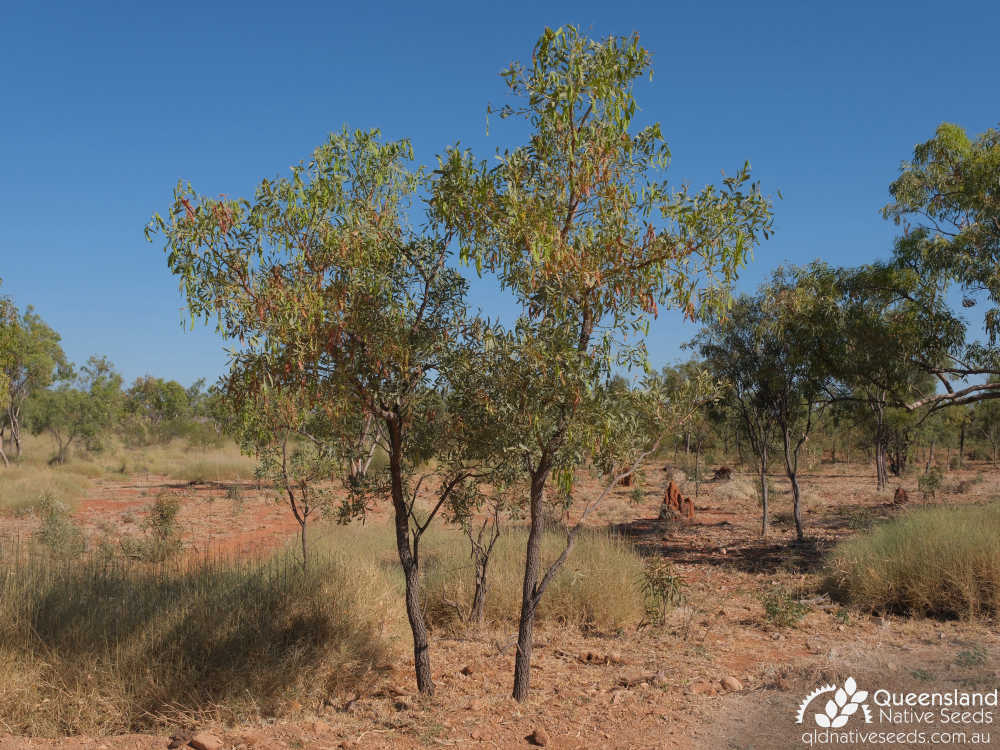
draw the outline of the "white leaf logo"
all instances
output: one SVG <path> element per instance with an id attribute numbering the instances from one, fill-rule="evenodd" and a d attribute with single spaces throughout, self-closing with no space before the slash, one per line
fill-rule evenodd
<path id="1" fill-rule="evenodd" d="M 825 693 L 828 697 L 822 712 L 813 714 L 816 724 L 821 727 L 838 729 L 846 725 L 851 717 L 863 709 L 865 723 L 871 723 L 871 715 L 868 707 L 865 702 L 869 695 L 868 691 L 858 690 L 856 682 L 853 677 L 847 677 L 842 688 L 838 688 L 834 685 L 826 685 L 818 688 L 808 695 L 801 703 L 797 716 L 796 723 L 802 723 L 805 712 L 814 699 Z"/>
<path id="2" fill-rule="evenodd" d="M 825 712 L 827 716 L 831 719 L 835 718 L 839 712 L 839 708 L 836 703 L 832 700 L 828 700 L 825 707 Z"/>

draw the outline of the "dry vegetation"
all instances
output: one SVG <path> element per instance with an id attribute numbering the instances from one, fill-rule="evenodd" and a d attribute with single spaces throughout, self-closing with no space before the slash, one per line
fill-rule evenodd
<path id="1" fill-rule="evenodd" d="M 263 538 L 252 557 L 238 556 L 219 539 L 215 554 L 196 544 L 201 516 L 214 528 L 229 517 L 235 535 L 240 518 L 275 519 L 284 510 L 245 482 L 192 485 L 178 495 L 168 480 L 152 480 L 139 502 L 106 500 L 113 488 L 147 480 L 108 473 L 84 480 L 73 512 L 49 497 L 27 521 L 8 510 L 0 527 L 24 529 L 31 539 L 4 543 L 0 584 L 0 727 L 19 736 L 100 735 L 206 725 L 249 748 L 335 746 L 341 741 L 374 747 L 424 747 L 446 738 L 518 747 L 537 725 L 562 738 L 559 747 L 720 746 L 727 732 L 747 736 L 730 719 L 761 708 L 750 694 L 735 706 L 718 683 L 726 675 L 789 704 L 829 666 L 865 674 L 864 644 L 882 643 L 880 653 L 927 651 L 920 660 L 965 664 L 954 675 L 939 664 L 940 679 L 980 679 L 998 666 L 995 628 L 997 579 L 998 477 L 983 466 L 946 476 L 937 500 L 923 507 L 894 508 L 887 494 L 875 492 L 865 466 L 819 466 L 804 479 L 809 544 L 793 546 L 784 483 L 774 480 L 775 530 L 767 543 L 756 536 L 756 489 L 745 475 L 701 485 L 694 524 L 654 521 L 662 491 L 652 471 L 637 503 L 634 489 L 619 489 L 594 528 L 585 533 L 540 609 L 538 698 L 518 708 L 505 697 L 521 579 L 522 528 L 507 528 L 494 553 L 484 624 L 466 623 L 473 582 L 466 538 L 456 528 L 440 527 L 424 541 L 423 604 L 433 631 L 433 664 L 442 688 L 435 700 L 416 699 L 409 683 L 406 617 L 400 604 L 402 581 L 382 510 L 364 526 L 319 524 L 308 574 L 277 540 L 293 537 L 290 524 Z M 28 477 L 45 496 L 44 482 L 98 462 L 79 458 L 63 467 L 19 465 L 5 477 Z M 151 461 L 185 469 L 186 450 L 153 448 Z M 165 554 L 143 554 L 121 542 L 168 539 Z M 543 557 L 556 555 L 561 539 L 558 527 L 547 534 Z M 907 680 L 916 665 L 897 661 L 883 667 Z M 227 488 L 238 488 L 242 504 L 226 505 Z M 163 747 L 153 733 L 134 747 Z M 903 483 L 918 497 L 915 477 Z M 715 721 L 725 704 L 727 721 Z"/>

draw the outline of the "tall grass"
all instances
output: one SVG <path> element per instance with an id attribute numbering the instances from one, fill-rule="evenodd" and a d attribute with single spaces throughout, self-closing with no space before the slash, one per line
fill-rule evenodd
<path id="1" fill-rule="evenodd" d="M 366 563 L 355 554 L 317 554 L 307 574 L 284 554 L 261 564 L 209 559 L 152 566 L 93 556 L 69 564 L 22 549 L 5 549 L 0 558 L 0 726 L 23 734 L 104 733 L 147 728 L 166 722 L 210 717 L 227 722 L 293 712 L 300 706 L 318 707 L 324 698 L 358 686 L 392 661 L 392 640 L 400 624 L 396 591 L 378 566 Z"/>
<path id="2" fill-rule="evenodd" d="M 584 530 L 580 534 L 568 559 L 545 593 L 537 611 L 537 620 L 555 622 L 603 632 L 613 632 L 637 624 L 646 613 L 643 561 L 633 547 L 618 537 L 599 531 Z M 433 537 L 425 554 L 422 583 L 425 609 L 431 627 L 455 625 L 469 607 L 473 594 L 474 582 L 467 542 L 457 531 L 446 530 Z M 520 609 L 527 532 L 521 528 L 504 532 L 496 544 L 488 572 L 489 589 L 485 609 L 485 620 L 490 623 L 505 624 L 516 622 Z M 545 568 L 559 555 L 565 543 L 565 534 L 548 532 L 542 540 L 542 559 Z"/>
<path id="3" fill-rule="evenodd" d="M 832 594 L 853 605 L 871 612 L 896 612 L 931 616 L 967 618 L 997 615 L 1000 606 L 1000 502 L 987 505 L 920 509 L 837 545 L 828 563 L 826 585 Z"/>

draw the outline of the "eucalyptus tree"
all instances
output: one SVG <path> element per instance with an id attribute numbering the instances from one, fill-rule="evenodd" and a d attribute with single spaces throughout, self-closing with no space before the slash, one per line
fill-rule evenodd
<path id="1" fill-rule="evenodd" d="M 16 457 L 20 457 L 22 450 L 23 411 L 28 398 L 51 385 L 57 377 L 64 378 L 69 374 L 67 361 L 60 345 L 60 336 L 29 306 L 20 314 L 11 298 L 0 298 L 0 395 L 3 399 L 0 403 L 0 457 L 7 465 L 7 459 L 2 447 L 3 433 L 9 430 Z"/>
<path id="2" fill-rule="evenodd" d="M 27 424 L 34 434 L 48 433 L 57 442 L 57 452 L 53 462 L 62 464 L 68 460 L 70 448 L 75 441 L 95 439 L 114 424 L 120 413 L 122 401 L 122 378 L 106 358 L 93 356 L 77 371 L 64 368 L 61 382 L 56 386 L 36 392 L 26 406 Z"/>
<path id="3" fill-rule="evenodd" d="M 950 285 L 957 285 L 963 292 L 963 306 L 972 307 L 982 300 L 985 304 L 984 325 L 987 339 L 983 342 L 953 342 L 950 330 L 927 329 L 928 335 L 941 334 L 933 349 L 939 357 L 920 357 L 920 366 L 938 378 L 941 388 L 906 402 L 907 409 L 938 408 L 1000 397 L 1000 263 L 1000 191 L 996 190 L 1000 174 L 1000 130 L 991 128 L 973 139 L 958 125 L 942 123 L 933 138 L 915 147 L 912 160 L 903 165 L 900 176 L 890 185 L 891 202 L 883 208 L 883 215 L 904 226 L 906 231 L 896 242 L 895 263 L 914 270 L 918 275 L 941 283 L 920 285 L 913 301 L 933 310 L 947 305 L 945 297 Z M 984 382 L 968 384 L 965 378 L 984 378 Z M 956 388 L 955 380 L 965 381 Z"/>
<path id="4" fill-rule="evenodd" d="M 427 188 L 427 174 L 411 166 L 413 156 L 409 141 L 382 142 L 378 132 L 343 131 L 319 147 L 309 162 L 294 167 L 290 176 L 261 181 L 252 201 L 201 197 L 189 186 L 178 186 L 167 219 L 155 215 L 146 232 L 165 236 L 169 268 L 180 278 L 192 317 L 216 320 L 219 330 L 234 343 L 232 371 L 245 373 L 240 386 L 260 394 L 292 394 L 297 409 L 307 408 L 339 425 L 346 415 L 375 420 L 377 439 L 389 458 L 385 472 L 359 485 L 346 514 L 363 514 L 371 501 L 386 497 L 391 501 L 396 547 L 405 582 L 405 604 L 413 639 L 416 682 L 421 693 L 433 693 L 426 624 L 420 604 L 420 538 L 453 491 L 464 486 L 472 473 L 461 460 L 462 442 L 455 435 L 461 424 L 440 405 L 453 361 L 467 351 L 463 342 L 474 338 L 476 324 L 466 314 L 466 281 L 449 263 L 449 238 L 430 221 L 425 228 L 413 227 L 407 219 Z M 434 462 L 442 468 L 426 511 L 416 502 L 423 482 L 417 470 Z M 330 440 L 344 440 L 337 453 L 348 456 L 357 436 L 331 431 Z"/>
<path id="5" fill-rule="evenodd" d="M 761 536 L 767 536 L 769 524 L 769 490 L 767 472 L 771 450 L 777 437 L 776 395 L 780 378 L 777 348 L 769 335 L 772 331 L 761 298 L 741 295 L 724 314 L 707 321 L 693 341 L 711 374 L 727 385 L 727 396 L 734 403 L 753 454 L 756 458 L 761 508 Z"/>
<path id="6" fill-rule="evenodd" d="M 584 460 L 583 446 L 600 412 L 594 407 L 614 361 L 640 365 L 646 360 L 642 338 L 650 319 L 671 305 L 693 318 L 701 307 L 717 304 L 758 239 L 770 230 L 770 202 L 750 180 L 749 166 L 693 195 L 685 187 L 672 193 L 663 175 L 670 154 L 658 124 L 635 128 L 634 81 L 652 73 L 651 57 L 635 36 L 593 41 L 573 27 L 546 30 L 536 43 L 530 64 L 513 63 L 502 75 L 513 101 L 495 111 L 501 119 L 516 118 L 530 131 L 526 144 L 497 152 L 493 165 L 455 147 L 442 160 L 433 205 L 438 216 L 456 232 L 463 258 L 496 275 L 502 287 L 513 293 L 522 310 L 509 340 L 509 371 L 498 372 L 497 379 L 511 378 L 499 391 L 518 408 L 506 408 L 528 486 L 529 535 L 527 540 L 513 694 L 520 701 L 529 693 L 532 623 L 540 595 L 540 547 L 545 490 L 554 473 L 562 491 L 572 488 L 574 471 Z"/>

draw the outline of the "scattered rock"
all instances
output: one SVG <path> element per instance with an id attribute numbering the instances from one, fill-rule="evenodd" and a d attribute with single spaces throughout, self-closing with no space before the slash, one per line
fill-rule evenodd
<path id="1" fill-rule="evenodd" d="M 538 727 L 526 738 L 531 745 L 540 746 L 545 746 L 549 744 L 550 739 L 548 734 L 544 728 Z"/>
<path id="2" fill-rule="evenodd" d="M 726 690 L 730 692 L 738 692 L 742 691 L 743 687 L 740 681 L 736 678 L 732 676 L 723 677 L 720 682 L 721 686 Z"/>
<path id="3" fill-rule="evenodd" d="M 196 732 L 189 741 L 188 745 L 195 750 L 223 750 L 224 744 L 222 740 L 211 734 L 204 732 Z"/>

